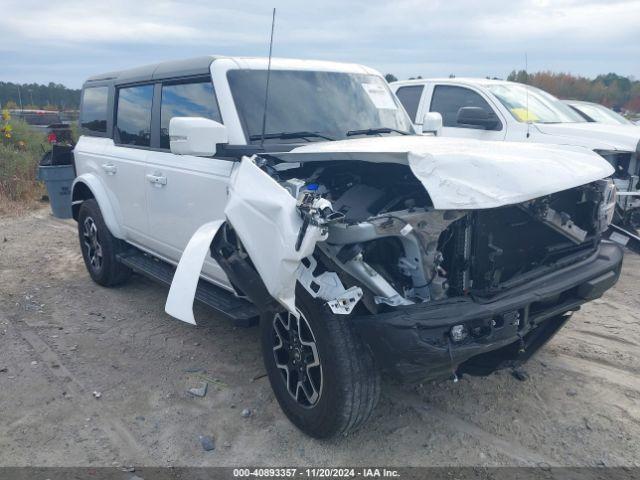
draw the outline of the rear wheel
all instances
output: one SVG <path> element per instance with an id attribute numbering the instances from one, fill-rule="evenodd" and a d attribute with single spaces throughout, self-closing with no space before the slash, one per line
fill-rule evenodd
<path id="1" fill-rule="evenodd" d="M 118 262 L 116 255 L 125 249 L 125 243 L 113 236 L 107 228 L 98 205 L 94 199 L 90 199 L 83 202 L 80 208 L 78 218 L 78 227 L 79 239 L 85 265 L 92 279 L 97 283 L 104 286 L 114 286 L 125 282 L 129 277 L 131 273 L 130 269 Z"/>
<path id="2" fill-rule="evenodd" d="M 346 316 L 333 315 L 323 309 L 322 305 L 299 287 L 296 296 L 299 318 L 288 312 L 263 315 L 261 322 L 261 336 L 264 361 L 268 376 L 275 395 L 284 413 L 302 431 L 315 438 L 324 438 L 347 433 L 356 429 L 369 418 L 378 400 L 380 391 L 380 378 L 370 354 L 364 345 L 351 329 Z"/>

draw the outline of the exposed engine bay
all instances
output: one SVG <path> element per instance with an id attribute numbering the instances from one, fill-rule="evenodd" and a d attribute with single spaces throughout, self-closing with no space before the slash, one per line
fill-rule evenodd
<path id="1" fill-rule="evenodd" d="M 463 296 L 486 299 L 554 270 L 586 258 L 596 250 L 601 234 L 608 226 L 615 206 L 615 190 L 610 180 L 601 180 L 515 205 L 489 209 L 463 210 L 436 210 L 421 183 L 405 164 L 331 161 L 288 164 L 258 158 L 255 163 L 294 198 L 302 222 L 294 245 L 297 251 L 313 229 L 318 240 L 313 255 L 302 257 L 296 273 L 297 281 L 314 297 L 324 300 L 335 314 L 349 314 L 357 307 L 361 313 L 377 313 L 396 306 L 436 301 Z M 241 243 L 227 227 L 225 238 L 227 252 L 234 250 L 230 245 L 237 244 L 237 251 L 244 251 Z M 224 264 L 225 255 L 219 241 L 216 258 Z"/>

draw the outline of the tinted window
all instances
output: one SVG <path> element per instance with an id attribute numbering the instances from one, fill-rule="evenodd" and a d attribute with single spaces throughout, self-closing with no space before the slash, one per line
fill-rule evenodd
<path id="1" fill-rule="evenodd" d="M 413 121 L 415 121 L 419 104 L 424 87 L 423 85 L 414 85 L 410 86 L 401 87 L 396 91 L 396 95 Z"/>
<path id="2" fill-rule="evenodd" d="M 150 134 L 151 112 L 153 93 L 153 85 L 144 85 L 142 86 L 129 87 L 120 89 L 118 94 L 117 117 L 116 123 L 117 143 L 129 145 L 150 146 Z"/>
<path id="3" fill-rule="evenodd" d="M 434 92 L 431 103 L 430 111 L 441 113 L 443 120 L 443 126 L 452 127 L 464 127 L 457 123 L 457 115 L 460 108 L 465 107 L 481 107 L 489 113 L 495 113 L 489 105 L 479 94 L 467 88 L 454 86 L 436 86 Z M 494 130 L 501 130 L 500 125 Z"/>
<path id="4" fill-rule="evenodd" d="M 221 117 L 215 96 L 213 86 L 210 81 L 196 83 L 187 83 L 162 86 L 161 117 L 160 146 L 163 148 L 170 148 L 169 137 L 169 127 L 170 119 L 174 117 L 205 117 L 216 121 L 221 122 Z"/>
<path id="5" fill-rule="evenodd" d="M 107 129 L 107 111 L 108 87 L 93 87 L 84 89 L 80 120 L 82 128 L 91 132 L 102 133 L 106 133 Z"/>

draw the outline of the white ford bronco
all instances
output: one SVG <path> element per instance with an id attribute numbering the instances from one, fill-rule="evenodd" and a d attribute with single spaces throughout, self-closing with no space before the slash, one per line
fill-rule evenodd
<path id="1" fill-rule="evenodd" d="M 165 310 L 180 320 L 195 324 L 192 307 L 195 298 L 240 325 L 259 324 L 266 371 L 281 409 L 296 426 L 316 438 L 344 434 L 360 426 L 370 415 L 379 397 L 381 372 L 406 381 L 455 378 L 463 374 L 482 375 L 527 361 L 585 303 L 600 296 L 618 280 L 622 261 L 621 248 L 600 238 L 611 220 L 616 199 L 610 163 L 587 149 L 454 139 L 416 135 L 407 114 L 378 72 L 358 65 L 273 58 L 269 71 L 267 59 L 204 57 L 95 76 L 84 83 L 80 118 L 82 134 L 74 150 L 77 174 L 72 191 L 74 217 L 78 223 L 80 244 L 89 275 L 102 286 L 124 283 L 133 270 L 171 286 Z"/>

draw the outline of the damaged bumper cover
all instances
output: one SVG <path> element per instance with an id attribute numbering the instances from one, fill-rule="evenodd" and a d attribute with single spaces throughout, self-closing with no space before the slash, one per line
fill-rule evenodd
<path id="1" fill-rule="evenodd" d="M 485 374 L 510 364 L 524 362 L 561 328 L 568 318 L 562 315 L 576 310 L 584 303 L 599 297 L 618 280 L 622 263 L 622 250 L 615 244 L 603 242 L 595 253 L 586 260 L 550 274 L 484 302 L 466 297 L 400 307 L 382 314 L 353 317 L 353 323 L 360 336 L 369 346 L 380 367 L 400 380 L 407 382 L 450 377 L 455 373 Z"/>

